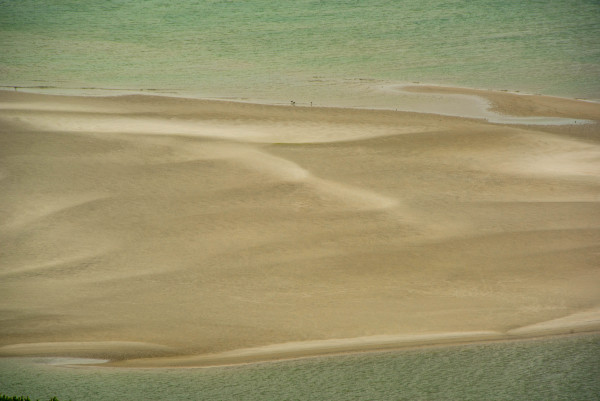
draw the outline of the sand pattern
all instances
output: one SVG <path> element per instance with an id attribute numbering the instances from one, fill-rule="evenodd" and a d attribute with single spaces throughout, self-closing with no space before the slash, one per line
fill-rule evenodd
<path id="1" fill-rule="evenodd" d="M 495 112 L 516 116 L 588 120 L 586 124 L 552 125 L 517 125 L 495 120 L 395 111 L 273 106 L 147 96 L 126 96 L 107 98 L 52 96 L 10 92 L 0 92 L 0 279 L 0 355 L 58 355 L 108 359 L 132 366 L 196 366 L 441 343 L 491 340 L 599 329 L 600 281 L 600 106 L 590 102 L 500 93 L 454 90 L 458 95 L 485 98 Z M 424 91 L 450 91 L 446 88 L 420 88 Z"/>

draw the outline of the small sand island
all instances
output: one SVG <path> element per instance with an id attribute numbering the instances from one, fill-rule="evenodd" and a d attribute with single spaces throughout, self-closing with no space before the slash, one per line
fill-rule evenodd
<path id="1" fill-rule="evenodd" d="M 0 176 L 1 302 L 0 356 L 64 356 L 106 359 L 112 367 L 208 366 L 407 347 L 526 338 L 600 330 L 600 104 L 550 97 L 423 86 L 404 91 L 470 96 L 486 103 L 497 119 L 399 111 L 268 105 L 136 95 L 108 97 L 53 96 L 12 91 L 0 92 Z"/>

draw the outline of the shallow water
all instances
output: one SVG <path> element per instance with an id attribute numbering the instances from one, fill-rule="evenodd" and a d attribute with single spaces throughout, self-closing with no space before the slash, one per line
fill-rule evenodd
<path id="1" fill-rule="evenodd" d="M 597 400 L 600 393 L 600 334 L 529 341 L 497 343 L 317 358 L 232 367 L 185 369 L 136 369 L 69 367 L 57 365 L 57 358 L 0 358 L 0 392 L 11 394 L 24 394 L 41 399 L 56 395 L 62 400 L 161 400 L 165 399 L 194 400 L 490 400 Z"/>
<path id="2" fill-rule="evenodd" d="M 277 2 L 253 0 L 116 1 L 68 0 L 39 2 L 35 0 L 0 0 L 0 85 L 70 88 L 79 93 L 99 93 L 95 88 L 145 90 L 154 93 L 174 93 L 188 96 L 245 99 L 262 102 L 331 105 L 393 108 L 403 101 L 403 96 L 386 90 L 389 85 L 416 82 L 495 89 L 502 89 L 600 100 L 600 3 L 595 0 L 506 1 L 486 0 L 304 0 Z"/>

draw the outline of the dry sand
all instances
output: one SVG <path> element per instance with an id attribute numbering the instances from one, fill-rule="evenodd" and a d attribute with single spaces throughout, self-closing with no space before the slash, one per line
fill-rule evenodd
<path id="1" fill-rule="evenodd" d="M 513 338 L 600 329 L 600 104 L 572 100 L 454 89 L 454 93 L 483 96 L 499 111 L 517 115 L 595 120 L 594 124 L 551 126 L 493 124 L 484 120 L 404 112 L 272 106 L 144 96 L 88 98 L 0 92 L 0 351 L 0 355 L 58 355 L 112 359 L 128 366 L 196 366 L 418 345 Z M 452 91 L 446 88 L 419 88 L 423 91 Z"/>

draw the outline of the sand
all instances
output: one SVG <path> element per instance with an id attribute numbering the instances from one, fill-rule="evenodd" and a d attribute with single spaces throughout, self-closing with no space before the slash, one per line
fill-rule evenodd
<path id="1" fill-rule="evenodd" d="M 588 124 L 540 125 L 506 124 L 515 121 L 469 118 L 428 113 L 279 106 L 145 96 L 75 97 L 0 91 L 0 320 L 0 356 L 29 355 L 73 356 L 106 359 L 119 366 L 201 366 L 421 345 L 461 343 L 600 330 L 600 104 L 575 100 L 422 86 L 418 91 L 442 91 L 489 101 L 493 112 L 515 116 L 591 120 Z"/>

